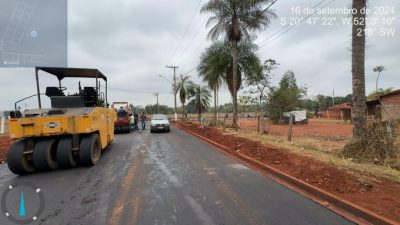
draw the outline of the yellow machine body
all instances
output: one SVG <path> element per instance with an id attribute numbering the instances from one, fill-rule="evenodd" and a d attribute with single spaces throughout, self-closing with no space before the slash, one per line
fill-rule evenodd
<path id="1" fill-rule="evenodd" d="M 15 174 L 23 175 L 39 171 L 72 168 L 78 166 L 94 166 L 99 162 L 102 151 L 114 141 L 114 124 L 117 118 L 115 110 L 109 107 L 107 100 L 107 77 L 97 69 L 53 67 L 35 67 L 35 71 L 37 94 L 24 98 L 18 102 L 34 96 L 38 96 L 38 108 L 21 112 L 15 102 L 15 111 L 10 112 L 9 133 L 10 138 L 16 141 L 11 145 L 7 155 L 8 168 Z M 55 76 L 58 80 L 58 86 L 47 86 L 44 94 L 40 91 L 39 70 Z M 76 92 L 61 85 L 65 78 L 78 78 Z M 51 108 L 42 108 L 41 94 L 49 97 Z M 91 78 L 91 86 L 86 86 L 88 82 L 82 87 L 80 79 Z"/>
<path id="2" fill-rule="evenodd" d="M 110 108 L 98 107 L 85 107 L 81 108 L 48 109 L 25 111 L 26 116 L 22 118 L 13 118 L 9 120 L 9 133 L 11 139 L 34 138 L 41 137 L 59 136 L 66 135 L 81 135 L 95 133 L 99 134 L 102 149 L 106 148 L 114 139 L 114 123 L 117 117 L 115 110 Z M 56 114 L 50 113 L 52 112 L 56 112 Z"/>

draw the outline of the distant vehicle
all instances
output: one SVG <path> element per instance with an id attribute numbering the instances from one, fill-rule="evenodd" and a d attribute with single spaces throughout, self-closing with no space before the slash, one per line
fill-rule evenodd
<path id="1" fill-rule="evenodd" d="M 115 122 L 115 132 L 117 133 L 122 132 L 126 132 L 130 133 L 132 130 L 131 122 L 131 118 L 130 118 L 133 114 L 131 110 L 130 110 L 128 106 L 128 102 L 113 102 L 112 107 L 116 109 L 117 111 L 117 119 Z M 115 108 L 116 105 L 124 105 L 119 108 Z"/>
<path id="2" fill-rule="evenodd" d="M 163 114 L 156 114 L 152 116 L 150 128 L 150 132 L 153 133 L 159 131 L 161 131 L 170 132 L 170 123 L 167 116 Z"/>

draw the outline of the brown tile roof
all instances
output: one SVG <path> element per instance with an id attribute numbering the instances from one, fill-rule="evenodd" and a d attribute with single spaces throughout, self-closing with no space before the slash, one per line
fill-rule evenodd
<path id="1" fill-rule="evenodd" d="M 349 103 L 343 103 L 341 104 L 335 105 L 328 108 L 330 110 L 340 110 L 349 109 L 350 111 L 351 107 L 351 104 Z"/>

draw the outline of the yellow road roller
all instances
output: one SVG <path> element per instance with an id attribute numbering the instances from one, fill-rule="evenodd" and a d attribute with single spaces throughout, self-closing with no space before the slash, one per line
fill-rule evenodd
<path id="1" fill-rule="evenodd" d="M 10 114 L 9 127 L 10 138 L 16 142 L 10 147 L 7 157 L 8 168 L 14 173 L 21 175 L 37 171 L 53 170 L 59 168 L 70 168 L 78 165 L 87 166 L 95 165 L 99 161 L 102 151 L 114 141 L 114 123 L 116 119 L 116 112 L 109 105 L 107 101 L 107 77 L 96 69 L 48 67 L 36 67 L 35 69 L 38 109 L 27 110 L 22 113 L 17 110 Z M 45 95 L 50 99 L 51 108 L 42 108 L 42 103 L 39 78 L 39 72 L 44 72 L 57 77 L 58 85 L 46 87 Z M 62 83 L 67 78 L 78 79 L 76 91 L 67 89 Z M 89 81 L 91 86 L 81 87 L 81 80 Z"/>

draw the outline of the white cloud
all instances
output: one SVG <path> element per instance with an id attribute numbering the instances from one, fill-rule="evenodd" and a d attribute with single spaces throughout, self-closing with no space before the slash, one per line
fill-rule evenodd
<path id="1" fill-rule="evenodd" d="M 109 95 L 110 101 L 127 100 L 137 105 L 154 104 L 156 99 L 151 92 L 160 92 L 160 102 L 173 106 L 173 98 L 170 94 L 170 84 L 156 75 L 163 74 L 172 80 L 172 70 L 165 68 L 165 64 L 174 64 L 179 66 L 178 75 L 188 71 L 198 64 L 200 54 L 209 43 L 206 39 L 208 29 L 202 25 L 207 15 L 196 13 L 186 36 L 174 57 L 173 52 L 176 48 L 199 1 L 165 0 L 132 1 L 128 0 L 102 1 L 88 0 L 83 1 L 69 0 L 69 67 L 89 67 L 98 68 L 109 77 L 110 87 L 132 90 L 145 93 L 125 92 L 110 90 Z M 337 95 L 345 95 L 351 92 L 351 54 L 349 50 L 351 42 L 351 28 L 347 26 L 332 27 L 304 24 L 291 30 L 259 50 L 258 54 L 262 60 L 274 57 L 280 64 L 272 83 L 277 83 L 284 72 L 289 69 L 295 72 L 299 83 L 310 86 L 308 95 L 331 94 L 333 88 Z M 380 83 L 382 87 L 400 87 L 397 76 L 400 69 L 398 62 L 400 52 L 398 33 L 393 37 L 374 37 L 367 40 L 366 82 L 367 92 L 373 90 L 376 76 L 371 69 L 377 65 L 384 65 L 388 70 L 384 72 Z M 0 109 L 11 109 L 16 100 L 35 93 L 33 69 L 0 69 Z M 280 17 L 291 17 L 290 11 L 294 1 L 279 0 L 274 7 L 278 17 L 266 31 L 258 33 L 258 44 L 281 28 Z M 370 1 L 369 7 L 389 5 L 397 7 L 395 27 L 400 31 L 399 2 L 394 0 Z M 351 1 L 345 0 L 336 0 L 330 7 L 348 7 Z M 220 104 L 231 101 L 228 91 L 224 90 L 220 95 Z M 302 7 L 314 5 L 321 0 L 308 1 L 304 0 L 297 4 Z M 195 71 L 190 74 L 196 82 L 201 82 Z M 35 107 L 35 99 L 27 101 L 28 107 Z M 50 83 L 48 77 L 43 77 L 43 87 Z"/>

